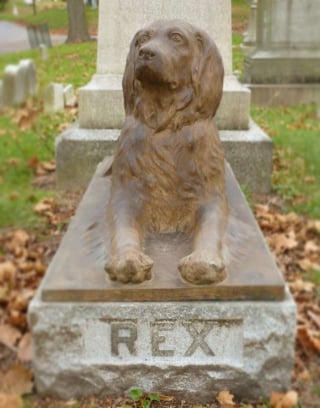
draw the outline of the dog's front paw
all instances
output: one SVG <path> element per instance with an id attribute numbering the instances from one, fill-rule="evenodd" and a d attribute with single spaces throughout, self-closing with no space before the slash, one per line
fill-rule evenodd
<path id="1" fill-rule="evenodd" d="M 153 265 L 153 262 L 151 258 L 142 252 L 135 250 L 131 250 L 121 254 L 119 254 L 112 257 L 105 267 L 106 272 L 108 273 L 111 280 L 118 281 L 124 283 L 140 283 L 146 280 L 151 279 L 151 269 Z"/>
<path id="2" fill-rule="evenodd" d="M 184 279 L 190 283 L 195 284 L 210 284 L 219 282 L 225 279 L 226 273 L 224 262 L 220 256 L 215 256 L 209 251 L 203 250 L 205 251 L 196 251 L 185 257 L 180 260 L 178 267 L 181 275 Z"/>

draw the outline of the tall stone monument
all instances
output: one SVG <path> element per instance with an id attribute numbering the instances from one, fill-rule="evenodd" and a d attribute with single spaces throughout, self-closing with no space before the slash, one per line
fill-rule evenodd
<path id="1" fill-rule="evenodd" d="M 120 0 L 113 0 L 100 3 L 99 14 L 97 72 L 89 83 L 79 90 L 79 124 L 63 133 L 58 140 L 56 154 L 58 183 L 65 188 L 74 188 L 80 185 L 85 185 L 90 179 L 96 165 L 106 154 L 112 154 L 115 141 L 118 137 L 124 118 L 124 111 L 121 81 L 125 65 L 127 48 L 135 32 L 141 27 L 159 19 L 171 19 L 180 18 L 205 30 L 215 39 L 222 55 L 225 71 L 225 76 L 223 97 L 217 116 L 217 120 L 227 157 L 240 183 L 248 186 L 252 191 L 267 192 L 270 188 L 272 161 L 272 141 L 250 119 L 249 113 L 250 101 L 250 91 L 240 84 L 232 72 L 231 7 L 231 0 L 196 1 L 168 0 L 143 2 L 139 0 L 124 2 Z"/>
<path id="2" fill-rule="evenodd" d="M 250 85 L 253 102 L 261 105 L 306 103 L 311 102 L 316 102 L 320 94 L 320 28 L 319 24 L 320 16 L 320 2 L 312 0 L 257 0 L 256 44 L 254 50 L 246 57 L 243 81 Z"/>
<path id="3" fill-rule="evenodd" d="M 133 387 L 199 402 L 213 402 L 216 392 L 226 388 L 239 397 L 257 398 L 289 387 L 293 362 L 296 318 L 294 302 L 270 253 L 229 165 L 225 161 L 214 117 L 223 93 L 223 68 L 221 56 L 214 42 L 205 31 L 182 20 L 163 20 L 152 23 L 135 34 L 131 43 L 123 79 L 126 118 L 112 160 L 108 157 L 100 164 L 38 291 L 29 308 L 28 318 L 32 333 L 33 365 L 38 392 L 66 399 L 91 395 L 112 396 L 126 393 Z"/>

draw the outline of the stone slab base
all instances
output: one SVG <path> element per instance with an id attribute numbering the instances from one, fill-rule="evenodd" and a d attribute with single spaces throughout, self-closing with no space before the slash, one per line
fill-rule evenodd
<path id="1" fill-rule="evenodd" d="M 281 49 L 275 50 L 256 50 L 250 55 L 245 57 L 244 66 L 244 71 L 243 75 L 245 83 L 254 83 L 258 84 L 263 83 L 267 84 L 272 83 L 286 84 L 289 83 L 319 83 L 320 79 L 320 49 L 311 49 L 302 50 L 285 50 Z"/>
<path id="2" fill-rule="evenodd" d="M 316 83 L 312 84 L 247 84 L 251 91 L 251 102 L 256 105 L 261 106 L 291 105 L 311 103 L 320 103 L 320 83 Z"/>
<path id="3" fill-rule="evenodd" d="M 59 398 L 70 399 L 94 395 L 101 396 L 118 396 L 127 392 L 133 387 L 142 388 L 147 392 L 155 392 L 204 403 L 213 401 L 217 392 L 226 389 L 239 397 L 254 398 L 270 395 L 270 391 L 280 391 L 290 388 L 290 379 L 294 356 L 294 346 L 296 314 L 295 305 L 288 291 L 283 301 L 250 301 L 139 302 L 69 302 L 59 303 L 42 301 L 40 297 L 41 287 L 30 305 L 28 317 L 32 333 L 33 364 L 36 386 L 39 393 Z"/>
<path id="4" fill-rule="evenodd" d="M 115 143 L 120 133 L 120 129 L 80 129 L 78 124 L 65 131 L 57 138 L 56 149 L 57 182 L 60 189 L 77 190 L 85 188 L 88 184 L 95 170 L 97 165 L 105 156 L 113 154 Z M 225 151 L 225 155 L 233 170 L 239 183 L 246 186 L 251 192 L 264 193 L 269 192 L 271 187 L 272 159 L 273 144 L 270 138 L 251 120 L 248 130 L 224 130 L 220 131 L 220 135 Z"/>
<path id="5" fill-rule="evenodd" d="M 76 302 L 119 301 L 123 302 L 146 301 L 226 300 L 283 300 L 285 292 L 285 283 L 264 240 L 261 232 L 228 164 L 226 164 L 225 188 L 230 212 L 223 250 L 223 256 L 226 267 L 226 278 L 217 284 L 194 285 L 183 280 L 178 269 L 179 261 L 192 252 L 192 238 L 189 234 L 177 233 L 160 234 L 154 233 L 147 234 L 142 244 L 143 250 L 154 262 L 151 272 L 151 279 L 139 284 L 129 283 L 125 285 L 119 282 L 111 281 L 104 267 L 110 255 L 110 238 L 111 232 L 106 221 L 106 207 L 110 198 L 111 176 L 104 175 L 105 163 L 101 162 L 97 169 L 70 225 L 47 271 L 46 278 L 41 290 L 41 298 L 45 301 L 58 302 L 72 301 Z M 105 161 L 109 163 L 109 156 Z"/>
<path id="6" fill-rule="evenodd" d="M 79 89 L 79 123 L 81 128 L 98 129 L 118 129 L 122 127 L 124 119 L 124 112 L 122 90 L 122 76 L 118 75 L 106 75 L 96 74 L 87 85 Z M 224 78 L 224 89 L 221 103 L 217 113 L 217 124 L 219 129 L 248 129 L 249 123 L 250 95 L 250 90 L 244 86 L 233 76 L 229 75 Z"/>

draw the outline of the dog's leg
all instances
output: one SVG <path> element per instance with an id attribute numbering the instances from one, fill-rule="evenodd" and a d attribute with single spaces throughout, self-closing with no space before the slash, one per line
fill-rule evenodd
<path id="1" fill-rule="evenodd" d="M 225 266 L 222 254 L 222 250 L 227 222 L 228 213 L 226 199 L 219 196 L 210 203 L 203 205 L 198 214 L 198 221 L 194 235 L 193 252 L 181 260 L 178 267 L 183 278 L 189 282 L 195 284 L 206 284 L 215 283 L 223 280 L 226 276 Z"/>
<path id="2" fill-rule="evenodd" d="M 111 253 L 106 265 L 105 269 L 108 273 L 111 280 L 116 280 L 125 283 L 139 283 L 145 280 L 151 279 L 151 269 L 153 265 L 153 260 L 141 251 L 142 231 L 138 218 L 139 206 L 135 200 L 128 200 L 128 197 L 122 197 L 123 193 L 119 192 L 114 194 L 110 201 L 107 213 L 107 220 L 111 234 Z"/>

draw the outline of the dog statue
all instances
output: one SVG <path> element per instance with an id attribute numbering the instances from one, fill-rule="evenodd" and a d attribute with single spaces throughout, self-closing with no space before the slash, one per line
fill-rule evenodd
<path id="1" fill-rule="evenodd" d="M 224 70 L 220 54 L 213 40 L 203 31 L 183 21 L 174 20 L 155 22 L 135 35 L 130 47 L 123 79 L 123 88 L 126 117 L 117 145 L 110 171 L 112 175 L 111 194 L 107 212 L 107 221 L 110 231 L 111 253 L 105 268 L 111 279 L 126 283 L 139 283 L 151 278 L 152 260 L 142 249 L 145 234 L 149 232 L 165 233 L 179 231 L 192 236 L 193 248 L 189 255 L 180 260 L 178 267 L 182 278 L 192 284 L 208 284 L 222 281 L 226 276 L 225 265 L 222 253 L 228 217 L 228 207 L 225 190 L 224 156 L 214 118 L 222 96 Z"/>

